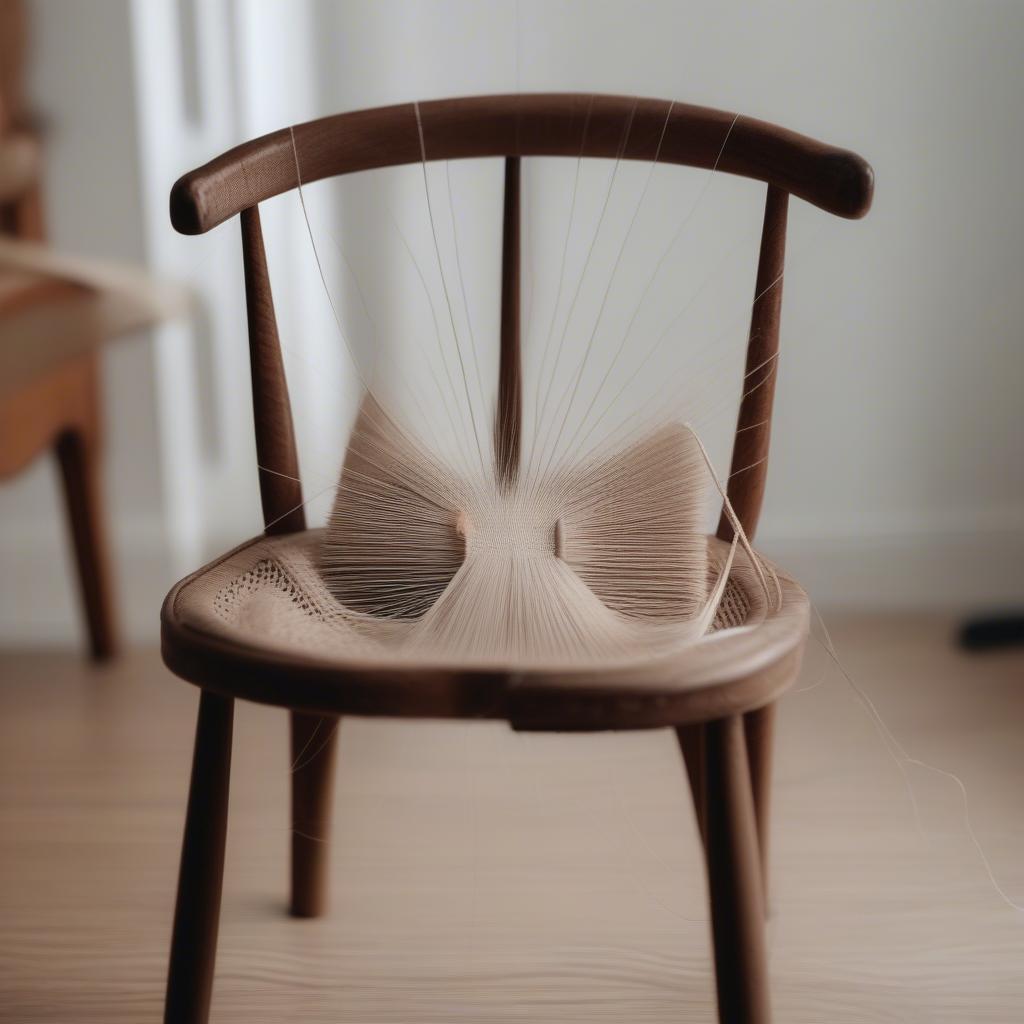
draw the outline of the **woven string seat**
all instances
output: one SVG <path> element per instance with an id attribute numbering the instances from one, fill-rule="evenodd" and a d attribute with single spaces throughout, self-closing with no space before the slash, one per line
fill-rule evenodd
<path id="1" fill-rule="evenodd" d="M 676 623 L 630 621 L 629 644 L 612 653 L 599 635 L 594 635 L 590 658 L 540 664 L 527 658 L 512 662 L 485 656 L 468 659 L 458 651 L 416 645 L 420 620 L 382 619 L 346 608 L 328 589 L 318 567 L 325 531 L 312 529 L 300 533 L 252 539 L 183 580 L 169 594 L 162 613 L 165 656 L 171 669 L 198 685 L 268 703 L 346 713 L 388 714 L 394 701 L 415 699 L 419 715 L 462 714 L 508 718 L 514 726 L 569 729 L 619 727 L 628 703 L 631 727 L 672 725 L 706 716 L 714 705 L 724 714 L 748 710 L 775 695 L 761 685 L 745 690 L 744 680 L 776 662 L 789 678 L 807 633 L 808 599 L 796 583 L 780 575 L 781 608 L 769 609 L 758 576 L 742 551 L 737 555 L 710 631 L 700 639 L 681 638 Z M 709 593 L 713 590 L 730 545 L 709 536 Z M 208 657 L 217 651 L 216 669 L 210 670 Z M 611 621 L 623 616 L 609 609 Z"/>

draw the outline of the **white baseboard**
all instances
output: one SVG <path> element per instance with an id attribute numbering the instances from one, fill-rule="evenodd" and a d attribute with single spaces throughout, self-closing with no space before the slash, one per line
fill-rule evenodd
<path id="1" fill-rule="evenodd" d="M 1024 534 L 1007 529 L 986 532 L 796 539 L 764 536 L 758 547 L 802 583 L 819 608 L 850 610 L 936 610 L 955 612 L 1024 606 Z M 84 629 L 80 616 L 69 546 L 59 522 L 47 520 L 30 524 L 11 524 L 0 537 L 0 645 L 76 647 L 84 644 Z M 114 539 L 118 608 L 124 637 L 132 644 L 156 644 L 159 633 L 158 618 L 161 601 L 176 577 L 166 535 L 157 522 L 120 523 Z M 224 543 L 225 550 L 238 540 Z"/>

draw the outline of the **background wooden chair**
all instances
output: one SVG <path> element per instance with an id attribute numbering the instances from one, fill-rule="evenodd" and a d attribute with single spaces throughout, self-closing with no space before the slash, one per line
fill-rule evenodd
<path id="1" fill-rule="evenodd" d="M 102 425 L 98 347 L 107 340 L 152 325 L 180 308 L 180 297 L 140 273 L 126 269 L 60 258 L 40 246 L 44 236 L 41 193 L 42 147 L 39 129 L 26 110 L 20 90 L 25 46 L 23 5 L 12 0 L 0 0 L 0 481 L 18 473 L 45 451 L 54 451 L 58 459 L 92 656 L 100 660 L 114 653 L 117 643 L 101 494 Z"/>
<path id="2" fill-rule="evenodd" d="M 746 532 L 753 536 L 763 498 L 778 335 L 787 208 L 790 193 L 842 217 L 862 217 L 871 203 L 873 173 L 861 158 L 767 124 L 708 109 L 649 100 L 569 95 L 528 95 L 439 101 L 338 115 L 280 131 L 240 146 L 179 180 L 171 195 L 171 221 L 181 233 L 199 234 L 240 213 L 261 494 L 267 533 L 178 584 L 167 598 L 162 612 L 164 661 L 176 674 L 202 687 L 167 990 L 167 1021 L 206 1021 L 212 989 L 225 844 L 234 697 L 274 704 L 291 709 L 293 755 L 303 767 L 293 775 L 292 911 L 299 916 L 320 914 L 325 907 L 329 814 L 335 745 L 332 725 L 340 714 L 503 718 L 516 729 L 580 730 L 672 727 L 678 730 L 707 856 L 720 1020 L 764 1023 L 770 1016 L 763 932 L 773 705 L 798 672 L 807 626 L 807 601 L 795 583 L 783 579 L 781 606 L 751 631 L 710 644 L 695 643 L 686 657 L 653 673 L 494 671 L 361 663 L 315 649 L 293 654 L 269 649 L 258 636 L 241 637 L 222 632 L 208 607 L 239 567 L 258 565 L 276 550 L 308 548 L 317 541 L 306 532 L 299 472 L 260 223 L 259 204 L 300 184 L 332 176 L 421 160 L 416 116 L 430 140 L 430 159 L 506 157 L 499 399 L 498 465 L 516 456 L 519 407 L 519 160 L 533 156 L 620 156 L 621 126 L 632 108 L 633 126 L 621 157 L 651 161 L 664 136 L 659 161 L 720 170 L 764 181 L 768 186 L 747 360 L 748 383 L 739 414 L 728 495 Z M 732 528 L 724 514 L 713 545 L 732 539 Z"/>

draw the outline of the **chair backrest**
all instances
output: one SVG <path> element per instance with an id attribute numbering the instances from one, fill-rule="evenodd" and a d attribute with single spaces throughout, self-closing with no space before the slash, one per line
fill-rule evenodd
<path id="1" fill-rule="evenodd" d="M 708 168 L 763 181 L 768 185 L 747 353 L 745 386 L 738 417 L 727 496 L 748 536 L 754 535 L 764 493 L 778 347 L 788 201 L 790 193 L 840 217 L 859 218 L 871 207 L 874 173 L 861 157 L 766 123 L 717 110 L 661 100 L 579 94 L 532 94 L 463 98 L 394 106 L 331 116 L 279 131 L 236 147 L 178 180 L 171 192 L 171 222 L 180 233 L 200 234 L 239 213 L 241 220 L 260 487 L 267 532 L 289 532 L 305 528 L 297 453 L 258 209 L 261 201 L 326 177 L 428 160 L 505 156 L 505 176 L 498 400 L 494 444 L 499 481 L 513 480 L 518 472 L 521 423 L 520 317 L 520 159 L 533 156 L 607 157 Z M 717 535 L 731 540 L 732 527 L 723 513 Z M 623 141 L 623 123 L 631 125 Z"/>
<path id="2" fill-rule="evenodd" d="M 40 190 L 41 166 L 38 135 L 24 99 L 24 70 L 27 47 L 27 22 L 25 6 L 22 0 L 0 0 L 0 234 L 41 242 L 43 236 L 42 208 Z"/>

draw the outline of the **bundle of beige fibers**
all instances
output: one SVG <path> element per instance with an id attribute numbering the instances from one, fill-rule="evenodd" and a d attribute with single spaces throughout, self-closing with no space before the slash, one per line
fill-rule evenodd
<path id="1" fill-rule="evenodd" d="M 371 396 L 366 396 L 355 426 L 320 554 L 320 574 L 329 593 L 394 654 L 436 661 L 554 667 L 651 658 L 704 636 L 716 621 L 736 559 L 736 541 L 724 561 L 709 554 L 708 540 L 700 528 L 706 466 L 696 435 L 682 425 L 666 425 L 618 451 L 594 455 L 578 466 L 501 482 L 497 474 L 461 475 L 411 439 Z M 755 585 L 764 568 L 751 550 L 743 560 L 748 585 Z"/>
<path id="2" fill-rule="evenodd" d="M 775 571 L 753 550 L 695 429 L 654 398 L 618 424 L 603 422 L 670 332 L 640 350 L 626 344 L 639 310 L 707 185 L 674 230 L 648 282 L 637 287 L 636 308 L 610 344 L 601 331 L 611 292 L 658 157 L 646 173 L 594 310 L 588 310 L 582 283 L 604 260 L 595 256 L 633 120 L 626 118 L 577 275 L 566 258 L 576 218 L 570 211 L 545 338 L 525 367 L 520 317 L 518 216 L 519 170 L 515 162 L 505 168 L 505 267 L 515 267 L 513 292 L 502 294 L 495 379 L 483 370 L 468 301 L 447 169 L 455 274 L 446 273 L 427 173 L 428 143 L 417 113 L 422 198 L 420 230 L 436 261 L 437 309 L 425 271 L 391 209 L 387 212 L 430 314 L 381 332 L 358 276 L 343 252 L 338 270 L 357 295 L 375 344 L 357 346 L 345 329 L 311 222 L 294 134 L 291 139 L 299 202 L 317 272 L 363 396 L 351 431 L 326 528 L 278 542 L 271 539 L 238 550 L 217 573 L 216 626 L 304 656 L 405 668 L 439 666 L 458 671 L 603 671 L 676 674 L 690 647 L 712 632 L 751 632 L 782 605 Z M 703 521 L 708 481 L 713 480 L 732 528 L 732 544 L 708 537 Z M 702 393 L 708 381 L 694 366 L 688 386 Z M 580 182 L 581 155 L 572 178 L 572 211 Z M 658 129 L 663 140 L 672 105 Z M 656 376 L 656 391 L 672 380 Z M 461 295 L 463 317 L 452 300 Z"/>
<path id="3" fill-rule="evenodd" d="M 529 452 L 519 450 L 525 428 L 519 284 L 519 163 L 505 165 L 503 287 L 496 394 L 484 386 L 459 251 L 449 164 L 445 173 L 458 285 L 445 273 L 428 176 L 429 145 L 419 107 L 415 106 L 424 217 L 421 226 L 432 244 L 443 302 L 440 317 L 409 241 L 398 231 L 429 306 L 438 363 L 432 365 L 417 345 L 409 346 L 410 360 L 391 359 L 378 391 L 342 326 L 310 220 L 294 133 L 291 138 L 300 205 L 320 277 L 364 394 L 351 434 L 328 522 L 315 559 L 315 582 L 300 568 L 305 588 L 321 587 L 332 607 L 324 615 L 366 656 L 426 664 L 557 670 L 629 665 L 656 660 L 699 640 L 714 628 L 751 629 L 780 601 L 778 583 L 771 568 L 753 551 L 695 430 L 663 415 L 616 442 L 611 431 L 586 447 L 603 416 L 599 402 L 654 278 L 641 289 L 625 334 L 599 382 L 586 377 L 607 303 L 661 151 L 673 104 L 663 117 L 654 157 L 620 241 L 590 327 L 570 329 L 572 319 L 590 322 L 579 301 L 633 124 L 634 106 L 624 123 L 597 220 L 576 285 L 566 286 L 566 257 L 575 217 L 570 213 L 552 313 L 532 399 L 533 434 Z M 732 545 L 711 543 L 702 526 L 707 477 L 723 497 L 734 538 Z M 358 277 L 343 254 L 344 268 L 380 341 Z M 452 299 L 461 294 L 466 322 L 461 332 Z M 657 267 L 679 238 L 689 214 L 674 231 Z M 569 309 L 559 331 L 555 325 L 563 292 Z M 447 445 L 436 436 L 446 416 L 452 431 Z M 389 392 L 402 384 L 408 389 L 411 407 Z M 582 153 L 571 186 L 575 211 Z M 488 418 L 492 427 L 491 445 L 482 434 Z M 441 335 L 444 321 L 451 329 L 449 346 Z M 434 399 L 433 417 L 422 406 Z"/>

